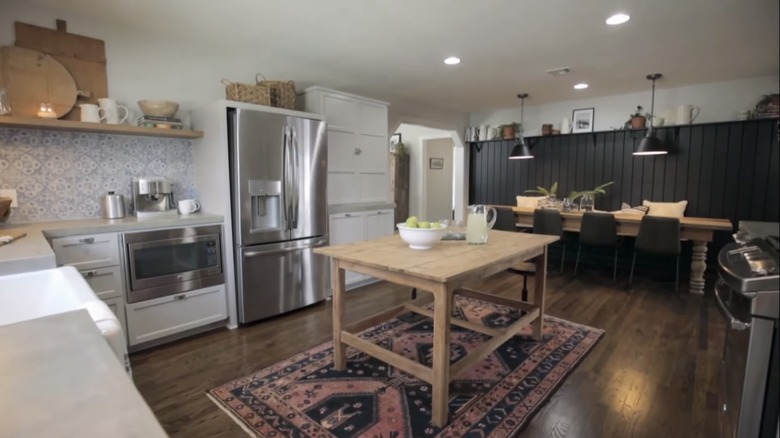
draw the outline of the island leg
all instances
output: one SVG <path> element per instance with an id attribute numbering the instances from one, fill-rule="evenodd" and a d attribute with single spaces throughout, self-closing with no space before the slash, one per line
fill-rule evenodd
<path id="1" fill-rule="evenodd" d="M 548 246 L 544 246 L 543 253 L 536 257 L 535 262 L 536 263 L 534 293 L 534 300 L 533 304 L 539 307 L 539 317 L 532 322 L 533 336 L 535 340 L 540 341 L 542 338 L 544 319 L 546 279 Z"/>
<path id="2" fill-rule="evenodd" d="M 692 252 L 691 271 L 689 283 L 689 292 L 695 294 L 704 294 L 704 289 L 705 283 L 704 274 L 706 267 L 706 262 L 707 242 L 703 241 L 692 241 Z"/>
<path id="3" fill-rule="evenodd" d="M 341 333 L 343 324 L 344 306 L 345 273 L 344 269 L 340 268 L 338 261 L 334 260 L 331 262 L 333 295 L 332 300 L 332 313 L 334 363 L 334 370 L 344 370 L 346 367 L 346 344 L 341 342 Z"/>
<path id="4" fill-rule="evenodd" d="M 434 300 L 433 355 L 432 412 L 431 423 L 437 427 L 442 427 L 447 423 L 450 375 L 450 346 L 449 342 L 450 332 L 450 317 L 452 310 L 453 293 L 443 286 L 434 292 Z"/>

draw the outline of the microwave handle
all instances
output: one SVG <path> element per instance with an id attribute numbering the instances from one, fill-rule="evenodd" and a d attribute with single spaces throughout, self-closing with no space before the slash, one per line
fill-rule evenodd
<path id="1" fill-rule="evenodd" d="M 730 312 L 724 303 L 720 295 L 720 290 L 725 290 L 724 287 L 728 287 L 726 283 L 720 278 L 716 281 L 714 293 L 716 300 L 721 310 L 728 320 L 729 324 L 732 329 L 741 331 L 749 329 L 751 326 L 751 324 L 742 321 L 734 317 Z"/>

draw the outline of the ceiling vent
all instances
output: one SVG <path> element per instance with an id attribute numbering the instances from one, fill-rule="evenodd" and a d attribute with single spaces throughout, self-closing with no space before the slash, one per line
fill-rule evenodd
<path id="1" fill-rule="evenodd" d="M 546 71 L 549 75 L 557 77 L 558 76 L 562 76 L 571 73 L 571 69 L 568 67 L 559 67 L 561 68 L 556 68 L 548 70 Z"/>

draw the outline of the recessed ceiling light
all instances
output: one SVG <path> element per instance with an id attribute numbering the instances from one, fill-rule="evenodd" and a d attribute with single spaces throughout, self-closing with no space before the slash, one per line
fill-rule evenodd
<path id="1" fill-rule="evenodd" d="M 444 60 L 444 63 L 448 65 L 456 65 L 460 63 L 461 62 L 460 58 L 456 57 L 452 56 L 454 57 L 449 57 Z"/>
<path id="2" fill-rule="evenodd" d="M 574 85 L 574 89 L 580 90 L 588 88 L 589 85 L 586 83 L 579 83 Z"/>
<path id="3" fill-rule="evenodd" d="M 626 22 L 629 21 L 630 17 L 629 15 L 622 13 L 618 13 L 613 15 L 606 19 L 606 24 L 611 25 L 618 25 Z"/>

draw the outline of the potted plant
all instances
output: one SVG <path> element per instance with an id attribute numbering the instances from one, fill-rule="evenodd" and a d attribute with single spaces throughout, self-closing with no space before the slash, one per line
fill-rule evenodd
<path id="1" fill-rule="evenodd" d="M 610 181 L 610 182 L 600 185 L 591 190 L 579 191 L 572 191 L 567 199 L 573 204 L 577 199 L 582 197 L 588 200 L 586 203 L 592 208 L 596 195 L 601 194 L 606 194 L 606 188 L 614 183 L 614 181 Z"/>
<path id="2" fill-rule="evenodd" d="M 643 110 L 642 106 L 637 106 L 636 112 L 630 115 L 630 121 L 626 124 L 630 124 L 631 129 L 642 129 L 646 127 L 647 115 L 642 112 Z"/>
<path id="3" fill-rule="evenodd" d="M 517 132 L 522 131 L 522 124 L 515 122 L 510 123 L 499 126 L 502 138 L 502 139 L 507 140 L 515 140 Z"/>

